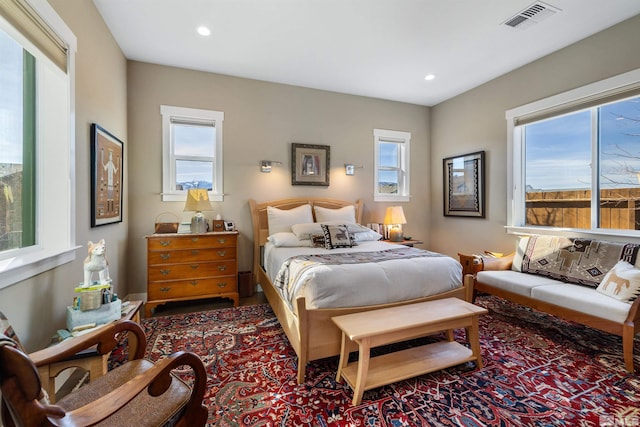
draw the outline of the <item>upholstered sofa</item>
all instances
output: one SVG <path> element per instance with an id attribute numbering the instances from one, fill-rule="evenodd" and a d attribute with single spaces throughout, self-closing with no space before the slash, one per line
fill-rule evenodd
<path id="1" fill-rule="evenodd" d="M 479 292 L 489 293 L 544 312 L 611 333 L 622 337 L 624 361 L 627 370 L 634 373 L 633 346 L 635 336 L 640 330 L 640 269 L 639 245 L 552 236 L 531 236 L 521 238 L 513 255 L 501 258 L 475 256 L 472 266 L 466 265 L 468 272 L 470 267 L 476 275 L 465 275 L 465 280 L 473 281 L 474 296 Z M 469 264 L 469 259 L 461 256 L 461 262 Z"/>

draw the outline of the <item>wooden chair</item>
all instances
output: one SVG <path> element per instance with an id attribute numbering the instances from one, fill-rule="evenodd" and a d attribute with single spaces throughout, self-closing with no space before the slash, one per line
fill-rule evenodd
<path id="1" fill-rule="evenodd" d="M 202 405 L 206 384 L 206 372 L 201 361 L 195 354 L 188 352 L 177 352 L 155 364 L 143 358 L 147 340 L 142 329 L 136 322 L 123 320 L 109 324 L 92 332 L 62 342 L 56 345 L 28 355 L 16 340 L 11 328 L 0 332 L 0 389 L 2 402 L 1 417 L 5 427 L 24 426 L 88 426 L 97 424 L 107 426 L 204 426 L 208 415 L 207 409 Z M 135 334 L 137 343 L 136 348 L 129 348 L 130 360 L 60 399 L 55 405 L 49 403 L 38 373 L 38 366 L 58 362 L 73 356 L 79 351 L 95 346 L 100 354 L 108 353 L 117 347 L 119 335 L 126 332 Z M 194 382 L 191 388 L 170 371 L 184 365 L 189 366 L 193 370 Z"/>

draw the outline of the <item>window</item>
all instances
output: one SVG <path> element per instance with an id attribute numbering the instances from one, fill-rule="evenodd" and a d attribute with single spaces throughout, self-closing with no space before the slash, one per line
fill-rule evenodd
<path id="1" fill-rule="evenodd" d="M 506 113 L 512 127 L 513 175 L 513 209 L 509 225 L 517 227 L 540 227 L 584 230 L 601 234 L 629 234 L 629 230 L 640 230 L 640 80 L 640 70 L 620 77 L 551 98 L 534 104 L 536 108 L 524 107 Z M 630 81 L 620 87 L 620 81 Z"/>
<path id="2" fill-rule="evenodd" d="M 0 143 L 2 148 L 0 152 L 0 253 L 35 245 L 35 207 L 33 202 L 35 194 L 35 172 L 34 168 L 35 152 L 35 58 L 16 41 L 0 29 L 0 67 L 2 74 L 0 81 Z"/>
<path id="3" fill-rule="evenodd" d="M 409 153 L 411 134 L 407 132 L 394 131 L 378 129 L 374 129 L 375 176 L 374 189 L 374 201 L 392 201 L 396 202 L 409 201 L 410 197 L 409 174 Z"/>
<path id="4" fill-rule="evenodd" d="M 214 111 L 168 106 L 162 105 L 161 109 L 163 128 L 163 201 L 185 201 L 187 190 L 191 188 L 203 188 L 208 190 L 210 200 L 223 201 L 223 195 L 222 127 L 225 113 Z"/>
<path id="5" fill-rule="evenodd" d="M 73 150 L 75 125 L 73 121 L 74 98 L 73 91 L 73 67 L 76 39 L 47 2 L 16 0 L 0 3 L 0 288 L 11 285 L 74 259 L 76 246 L 73 219 L 75 212 L 74 191 L 75 187 Z"/>

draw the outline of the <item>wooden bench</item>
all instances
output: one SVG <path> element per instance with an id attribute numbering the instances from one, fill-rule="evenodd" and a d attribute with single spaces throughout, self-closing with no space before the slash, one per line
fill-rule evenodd
<path id="1" fill-rule="evenodd" d="M 364 391 L 434 371 L 472 361 L 476 363 L 477 368 L 482 368 L 478 329 L 478 319 L 480 315 L 487 313 L 486 309 L 471 304 L 457 298 L 446 298 L 437 300 L 334 317 L 332 319 L 342 332 L 342 341 L 340 359 L 337 374 L 337 382 L 344 378 L 354 391 L 353 406 L 360 404 Z M 442 341 L 370 358 L 371 348 L 430 335 L 442 331 L 447 331 L 447 341 Z M 465 328 L 471 349 L 455 341 L 453 329 Z M 357 362 L 348 363 L 349 353 L 356 349 L 356 344 L 359 351 L 359 357 Z"/>

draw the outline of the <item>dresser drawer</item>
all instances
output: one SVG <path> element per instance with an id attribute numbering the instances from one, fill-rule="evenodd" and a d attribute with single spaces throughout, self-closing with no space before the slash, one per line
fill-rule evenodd
<path id="1" fill-rule="evenodd" d="M 237 240 L 237 235 L 233 234 L 200 234 L 192 236 L 186 235 L 167 235 L 148 237 L 148 247 L 149 251 L 163 251 L 177 249 L 191 249 L 214 248 L 220 248 L 225 247 L 232 248 L 236 246 Z"/>
<path id="2" fill-rule="evenodd" d="M 165 300 L 175 298 L 191 297 L 207 295 L 215 296 L 217 294 L 237 292 L 237 283 L 235 275 L 226 277 L 185 280 L 151 283 L 148 284 L 148 298 L 151 300 Z"/>
<path id="3" fill-rule="evenodd" d="M 180 263 L 191 262 L 202 262 L 226 260 L 233 260 L 236 256 L 236 251 L 235 247 L 221 247 L 217 248 L 197 249 L 152 251 L 148 253 L 148 265 L 156 265 Z"/>
<path id="4" fill-rule="evenodd" d="M 237 273 L 236 266 L 236 260 L 228 260 L 230 261 L 208 262 L 194 262 L 179 264 L 151 265 L 148 268 L 148 281 L 158 281 L 200 278 L 225 276 L 230 275 L 235 277 Z"/>

